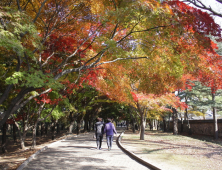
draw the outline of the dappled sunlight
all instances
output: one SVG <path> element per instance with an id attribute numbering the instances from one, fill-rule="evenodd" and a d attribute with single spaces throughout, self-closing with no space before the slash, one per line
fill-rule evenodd
<path id="1" fill-rule="evenodd" d="M 90 133 L 82 134 L 75 136 L 69 136 L 66 140 L 62 140 L 49 146 L 49 148 L 45 150 L 36 156 L 24 169 L 37 169 L 35 168 L 42 169 L 84 169 L 89 170 L 94 169 L 109 170 L 114 169 L 123 170 L 132 168 L 132 170 L 137 166 L 140 170 L 147 169 L 147 168 L 140 164 L 135 161 L 128 156 L 123 153 L 116 145 L 115 141 L 116 137 L 114 138 L 112 150 L 108 151 L 105 137 L 102 144 L 102 149 L 97 151 L 96 146 L 96 142 L 93 138 L 93 132 Z"/>

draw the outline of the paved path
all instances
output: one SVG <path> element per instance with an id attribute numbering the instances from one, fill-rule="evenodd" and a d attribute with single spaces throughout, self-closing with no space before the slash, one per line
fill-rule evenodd
<path id="1" fill-rule="evenodd" d="M 42 169 L 47 170 L 45 169 L 56 170 L 62 169 L 79 170 L 96 170 L 94 169 L 103 170 L 147 170 L 148 168 L 140 164 L 128 156 L 120 150 L 117 146 L 115 141 L 116 137 L 114 139 L 113 143 L 113 147 L 111 151 L 108 151 L 105 138 L 102 145 L 102 150 L 96 150 L 96 142 L 93 138 L 93 133 L 89 133 L 84 135 L 82 134 L 77 137 L 74 136 L 62 141 L 57 142 L 53 145 L 49 146 L 49 148 L 44 151 L 40 153 L 31 161 L 28 164 L 23 170 L 38 170 Z"/>

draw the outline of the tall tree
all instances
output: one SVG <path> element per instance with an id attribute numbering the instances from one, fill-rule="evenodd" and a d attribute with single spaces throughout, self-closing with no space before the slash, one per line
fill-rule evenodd
<path id="1" fill-rule="evenodd" d="M 78 79 L 85 70 L 95 68 L 100 68 L 108 64 L 120 61 L 119 63 L 127 68 L 133 68 L 137 76 L 131 75 L 130 77 L 136 81 L 141 80 L 141 91 L 148 92 L 163 93 L 167 91 L 172 91 L 174 83 L 184 72 L 194 73 L 198 69 L 203 69 L 203 61 L 200 56 L 207 49 L 211 50 L 210 41 L 205 36 L 209 34 L 220 36 L 220 28 L 215 24 L 210 16 L 206 14 L 177 1 L 169 1 L 169 3 L 161 3 L 153 0 L 145 1 L 141 0 L 137 1 L 121 0 L 114 1 L 104 0 L 95 3 L 89 0 L 63 0 L 59 1 L 51 0 L 30 1 L 22 0 L 13 1 L 9 4 L 4 0 L 3 1 L 8 8 L 1 8 L 1 25 L 0 29 L 1 33 L 1 48 L 4 53 L 9 50 L 10 59 L 8 65 L 4 65 L 4 69 L 9 70 L 6 75 L 2 72 L 4 88 L 1 89 L 0 105 L 4 104 L 6 108 L 3 115 L 1 115 L 0 125 L 1 127 L 11 114 L 37 96 L 48 92 L 52 89 L 62 89 L 60 81 L 65 78 L 67 74 L 72 74 L 74 79 Z M 42 91 L 35 95 L 25 98 L 32 91 L 38 90 Z M 9 36 L 12 41 L 8 43 Z M 149 81 L 151 86 L 146 86 Z M 134 61 L 140 59 L 140 61 Z"/>

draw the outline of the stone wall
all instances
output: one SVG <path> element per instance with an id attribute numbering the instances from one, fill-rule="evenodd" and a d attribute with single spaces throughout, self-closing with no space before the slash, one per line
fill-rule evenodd
<path id="1" fill-rule="evenodd" d="M 181 121 L 178 121 L 178 128 L 179 134 L 182 130 L 182 132 L 186 132 L 192 134 L 190 133 L 194 134 L 203 135 L 214 136 L 214 131 L 213 133 L 214 125 L 213 120 L 189 120 L 189 124 L 188 126 L 188 121 L 183 121 L 183 125 Z M 218 124 L 218 131 L 219 137 L 222 137 L 222 119 L 219 119 L 217 120 Z M 169 130 L 172 131 L 173 131 L 173 123 L 171 120 Z M 189 126 L 190 124 L 190 128 L 189 130 Z"/>

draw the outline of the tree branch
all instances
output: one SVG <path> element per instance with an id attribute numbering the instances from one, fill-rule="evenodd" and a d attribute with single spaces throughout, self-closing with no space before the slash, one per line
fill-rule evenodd
<path id="1" fill-rule="evenodd" d="M 35 23 L 39 16 L 41 12 L 41 11 L 45 4 L 48 0 L 45 0 L 41 5 L 41 7 L 40 7 L 38 12 L 34 20 L 33 19 L 33 23 Z"/>
<path id="2" fill-rule="evenodd" d="M 19 0 L 15 0 L 17 1 L 18 10 L 21 11 L 21 8 Z"/>
<path id="3" fill-rule="evenodd" d="M 115 62 L 121 60 L 127 60 L 131 59 L 129 60 L 134 59 L 148 59 L 148 57 L 131 57 L 127 58 L 118 58 L 114 60 L 110 61 L 103 62 L 95 66 L 100 66 L 101 65 Z"/>
<path id="4" fill-rule="evenodd" d="M 22 107 L 26 104 L 32 99 L 36 97 L 46 93 L 50 91 L 52 89 L 50 88 L 38 94 L 30 96 L 27 100 L 20 104 L 19 107 Z M 33 90 L 34 90 L 34 89 L 33 88 Z"/>
<path id="5" fill-rule="evenodd" d="M 38 119 L 38 121 L 42 121 L 46 120 L 47 117 L 51 115 L 53 110 L 55 109 L 56 105 L 53 105 L 53 107 L 50 112 L 50 113 L 45 116 L 44 118 L 40 119 Z"/>
<path id="6" fill-rule="evenodd" d="M 213 10 L 210 6 L 208 7 L 199 0 L 184 0 L 184 2 L 188 2 L 199 8 L 204 9 L 202 10 L 206 10 L 212 13 L 212 15 L 217 16 L 222 18 L 222 14 Z M 219 3 L 222 3 L 222 0 L 215 0 Z"/>

